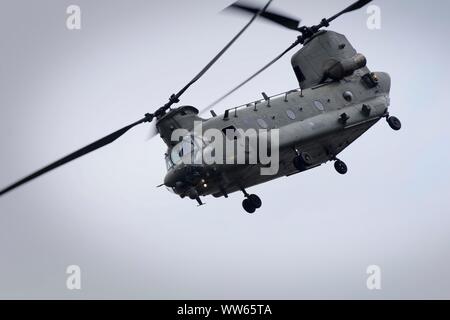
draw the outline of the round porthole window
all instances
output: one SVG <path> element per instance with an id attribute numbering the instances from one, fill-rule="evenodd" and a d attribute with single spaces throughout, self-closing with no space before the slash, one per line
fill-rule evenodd
<path id="1" fill-rule="evenodd" d="M 296 115 L 295 114 L 292 110 L 288 109 L 286 112 L 287 115 L 289 119 L 294 120 L 296 119 Z"/>
<path id="2" fill-rule="evenodd" d="M 267 129 L 268 127 L 268 125 L 265 120 L 261 119 L 258 119 L 257 122 L 260 127 L 264 129 Z"/>
<path id="3" fill-rule="evenodd" d="M 324 111 L 325 110 L 324 106 L 320 101 L 316 100 L 315 102 L 314 100 L 314 104 L 316 108 L 320 111 Z"/>

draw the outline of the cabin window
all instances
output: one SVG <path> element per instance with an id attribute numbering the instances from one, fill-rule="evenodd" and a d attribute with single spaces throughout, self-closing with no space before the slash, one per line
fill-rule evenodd
<path id="1" fill-rule="evenodd" d="M 317 100 L 314 101 L 314 106 L 320 111 L 325 111 L 324 105 L 319 101 Z"/>
<path id="2" fill-rule="evenodd" d="M 258 119 L 257 122 L 260 127 L 264 129 L 267 129 L 268 127 L 268 126 L 267 122 L 263 119 Z"/>
<path id="3" fill-rule="evenodd" d="M 296 115 L 295 114 L 291 109 L 287 109 L 286 112 L 288 118 L 292 120 L 295 120 L 296 119 Z"/>

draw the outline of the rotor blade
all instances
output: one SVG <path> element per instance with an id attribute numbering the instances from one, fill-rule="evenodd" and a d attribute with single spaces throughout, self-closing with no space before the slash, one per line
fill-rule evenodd
<path id="1" fill-rule="evenodd" d="M 4 189 L 0 191 L 0 196 L 1 196 L 14 189 L 46 173 L 83 156 L 107 145 L 113 142 L 123 135 L 132 128 L 149 120 L 149 118 L 144 118 L 119 130 L 87 146 L 82 148 L 59 160 L 26 177 Z"/>
<path id="2" fill-rule="evenodd" d="M 348 7 L 342 11 L 332 17 L 328 19 L 327 20 L 329 24 L 331 22 L 340 16 L 346 13 L 347 13 L 360 9 L 372 1 L 373 0 L 359 0 Z"/>
<path id="3" fill-rule="evenodd" d="M 197 75 L 184 87 L 176 94 L 171 97 L 171 101 L 163 107 L 166 111 L 173 103 L 177 103 L 182 94 L 184 94 L 186 90 L 202 77 L 217 61 L 236 41 L 250 26 L 254 22 L 258 16 L 266 10 L 273 0 L 269 0 L 265 6 L 261 10 L 257 10 L 252 18 L 236 36 L 216 55 Z"/>
<path id="4" fill-rule="evenodd" d="M 171 96 L 169 102 L 160 108 L 153 114 L 147 114 L 146 117 L 105 137 L 59 160 L 28 176 L 6 188 L 0 191 L 0 196 L 48 172 L 85 155 L 109 144 L 113 142 L 132 128 L 139 124 L 146 122 L 151 122 L 154 118 L 164 114 L 172 105 L 178 102 L 180 97 L 185 93 L 187 89 L 201 78 L 219 59 L 236 41 L 250 26 L 262 12 L 266 10 L 273 0 L 269 0 L 265 6 L 260 10 L 257 11 L 252 18 L 236 36 L 191 80 L 191 81 L 176 94 Z"/>
<path id="5" fill-rule="evenodd" d="M 148 131 L 146 140 L 148 141 L 150 140 L 158 134 L 158 130 L 155 122 L 151 122 L 153 123 L 150 123 L 150 127 Z"/>
<path id="6" fill-rule="evenodd" d="M 298 41 L 296 41 L 289 47 L 280 54 L 266 65 L 255 73 L 240 84 L 218 99 L 205 108 L 200 111 L 200 115 L 208 111 L 216 105 L 225 99 L 245 85 L 267 69 L 275 63 L 295 47 L 301 43 Z"/>
<path id="7" fill-rule="evenodd" d="M 265 10 L 259 15 L 262 17 L 270 21 L 292 30 L 298 31 L 301 20 L 289 17 L 285 15 L 271 11 Z M 253 13 L 254 14 L 261 10 L 256 7 L 242 3 L 242 2 L 238 1 L 225 9 L 226 10 L 237 10 L 249 13 Z"/>

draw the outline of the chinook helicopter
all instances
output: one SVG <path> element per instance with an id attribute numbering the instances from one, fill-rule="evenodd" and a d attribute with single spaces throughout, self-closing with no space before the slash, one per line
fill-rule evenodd
<path id="1" fill-rule="evenodd" d="M 241 191 L 244 196 L 242 206 L 246 212 L 253 213 L 262 206 L 262 201 L 257 195 L 247 193 L 248 188 L 282 177 L 289 176 L 312 169 L 331 161 L 339 174 L 346 174 L 348 169 L 345 163 L 338 158 L 339 154 L 380 120 L 385 118 L 392 130 L 401 130 L 401 121 L 389 114 L 391 78 L 386 72 L 370 72 L 365 56 L 357 52 L 345 36 L 330 30 L 325 30 L 334 20 L 344 14 L 360 9 L 372 0 L 359 0 L 335 15 L 312 26 L 300 26 L 300 20 L 269 10 L 270 0 L 262 9 L 239 1 L 226 8 L 252 14 L 252 18 L 236 36 L 184 87 L 177 93 L 172 95 L 166 104 L 143 118 L 47 166 L 0 191 L 0 196 L 48 172 L 111 143 L 137 125 L 151 122 L 168 148 L 165 157 L 168 171 L 161 186 L 165 186 L 179 196 L 197 201 L 198 205 L 203 205 L 202 196 L 226 197 L 233 192 Z M 262 18 L 299 33 L 294 43 L 260 70 L 201 112 L 192 106 L 173 107 L 184 93 L 206 73 L 258 17 Z M 216 129 L 222 132 L 226 140 L 234 140 L 241 130 L 255 129 L 278 130 L 279 135 L 278 148 L 279 154 L 278 171 L 272 175 L 262 175 L 259 170 L 265 165 L 259 162 L 252 164 L 223 164 L 187 163 L 181 159 L 188 154 L 202 153 L 210 141 L 194 135 L 195 123 L 200 123 L 204 129 Z M 226 110 L 222 115 L 217 115 L 211 108 L 263 72 L 297 46 L 303 46 L 292 56 L 291 63 L 300 88 L 270 97 L 263 93 L 263 99 Z M 175 142 L 172 135 L 177 129 L 184 129 L 188 134 Z M 213 116 L 207 119 L 199 116 L 209 110 Z"/>

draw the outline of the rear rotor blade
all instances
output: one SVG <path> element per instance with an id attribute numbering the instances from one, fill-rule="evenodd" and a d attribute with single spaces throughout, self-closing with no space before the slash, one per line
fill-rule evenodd
<path id="1" fill-rule="evenodd" d="M 260 16 L 270 21 L 292 30 L 298 31 L 301 20 L 294 18 L 275 12 L 271 10 L 265 10 L 259 14 Z M 246 4 L 240 1 L 239 1 L 224 9 L 228 11 L 231 10 L 235 10 L 248 13 L 254 14 L 260 11 L 260 9 L 256 7 Z"/>
<path id="2" fill-rule="evenodd" d="M 123 135 L 128 131 L 134 127 L 145 122 L 149 121 L 149 118 L 144 118 L 123 128 L 118 130 L 113 133 L 106 136 L 78 150 L 59 160 L 54 162 L 47 166 L 20 180 L 4 189 L 0 191 L 0 197 L 7 193 L 32 180 L 37 178 L 42 175 L 61 166 L 103 147 L 113 142 Z"/>
<path id="3" fill-rule="evenodd" d="M 348 7 L 342 11 L 332 17 L 326 20 L 330 23 L 337 18 L 342 15 L 346 13 L 347 13 L 360 9 L 372 1 L 373 0 L 359 0 Z"/>

